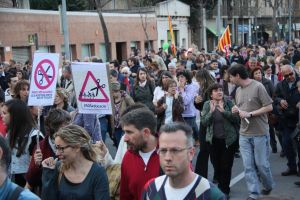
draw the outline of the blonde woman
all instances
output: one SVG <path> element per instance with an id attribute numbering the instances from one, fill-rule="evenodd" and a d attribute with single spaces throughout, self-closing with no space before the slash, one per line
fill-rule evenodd
<path id="1" fill-rule="evenodd" d="M 96 151 L 92 148 L 91 139 L 88 133 L 82 127 L 75 125 L 69 125 L 62 128 L 54 135 L 55 139 L 56 155 L 58 159 L 54 159 L 53 157 L 46 159 L 42 162 L 43 169 L 42 182 L 43 186 L 42 199 L 47 200 L 53 199 L 62 200 L 74 199 L 95 200 L 109 200 L 109 190 L 108 179 L 104 168 L 96 162 Z"/>
<path id="2" fill-rule="evenodd" d="M 68 98 L 68 94 L 66 89 L 62 88 L 57 88 L 56 91 L 56 95 L 54 100 L 54 104 L 53 107 L 56 108 L 60 108 L 70 113 L 71 112 L 76 110 L 70 105 L 69 106 Z"/>

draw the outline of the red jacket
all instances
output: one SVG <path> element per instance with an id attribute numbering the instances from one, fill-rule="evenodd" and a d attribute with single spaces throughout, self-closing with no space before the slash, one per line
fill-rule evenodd
<path id="1" fill-rule="evenodd" d="M 42 166 L 37 166 L 34 161 L 34 156 L 31 157 L 31 158 L 31 159 L 29 167 L 26 175 L 26 179 L 30 186 L 33 187 L 42 186 L 42 180 L 41 182 L 42 176 Z M 43 156 L 42 155 L 42 160 L 43 160 L 50 157 L 55 157 L 55 152 L 53 152 L 50 145 L 48 141 L 49 136 L 47 135 L 44 139 L 39 142 L 41 151 Z M 36 150 L 36 146 L 35 148 L 32 155 L 35 155 L 34 154 Z"/>
<path id="2" fill-rule="evenodd" d="M 156 151 L 153 152 L 148 162 L 147 166 L 145 166 L 144 162 L 141 156 L 137 153 L 133 153 L 132 151 L 128 150 L 125 155 L 122 162 L 121 167 L 121 173 L 120 196 L 120 200 L 140 200 L 142 196 L 143 188 L 144 186 L 150 179 L 158 177 L 160 174 L 160 167 L 159 156 Z"/>
<path id="3" fill-rule="evenodd" d="M 6 130 L 7 128 L 3 121 L 2 117 L 0 115 L 0 136 L 1 134 L 4 138 L 6 135 Z"/>

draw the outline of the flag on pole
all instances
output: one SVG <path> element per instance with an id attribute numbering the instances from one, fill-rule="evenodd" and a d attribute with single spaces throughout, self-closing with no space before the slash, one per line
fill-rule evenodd
<path id="1" fill-rule="evenodd" d="M 226 56 L 228 56 L 229 52 L 229 47 L 231 47 L 230 31 L 229 26 L 227 26 L 224 32 L 219 40 L 218 45 L 218 49 L 226 53 Z"/>
<path id="2" fill-rule="evenodd" d="M 172 17 L 168 16 L 169 28 L 171 40 L 171 48 L 173 55 L 176 55 L 176 51 L 175 40 L 173 31 L 171 18 Z"/>

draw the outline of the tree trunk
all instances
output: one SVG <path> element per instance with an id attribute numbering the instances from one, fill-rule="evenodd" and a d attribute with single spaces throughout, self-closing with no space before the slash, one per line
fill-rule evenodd
<path id="1" fill-rule="evenodd" d="M 13 6 L 14 8 L 17 7 L 17 1 L 16 0 L 12 0 Z"/>
<path id="2" fill-rule="evenodd" d="M 143 16 L 140 10 L 140 14 L 142 25 L 142 27 L 144 31 L 146 37 L 146 41 L 148 45 L 148 50 L 151 50 L 152 47 L 151 46 L 150 39 L 149 41 L 149 36 L 147 30 L 147 24 L 148 26 L 147 22 L 148 24 L 147 19 L 147 15 L 146 13 L 145 19 L 145 21 Z"/>
<path id="3" fill-rule="evenodd" d="M 104 39 L 106 52 L 106 60 L 107 62 L 111 61 L 111 48 L 109 40 L 109 36 L 105 21 L 102 13 L 102 9 L 97 0 L 94 1 L 96 6 L 99 17 L 103 32 Z"/>

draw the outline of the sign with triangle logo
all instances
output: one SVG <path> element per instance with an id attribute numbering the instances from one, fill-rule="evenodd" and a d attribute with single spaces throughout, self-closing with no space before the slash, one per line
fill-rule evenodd
<path id="1" fill-rule="evenodd" d="M 77 103 L 78 112 L 88 114 L 112 114 L 112 98 L 110 92 L 109 70 L 108 66 L 104 63 L 80 62 L 74 62 L 71 64 L 72 74 L 73 80 Z"/>
<path id="2" fill-rule="evenodd" d="M 100 79 L 96 79 L 92 72 L 90 71 L 88 71 L 84 81 L 83 84 L 82 88 L 79 95 L 79 100 L 83 102 L 109 102 L 109 99 L 107 95 L 103 89 L 103 86 L 105 89 L 105 84 L 101 85 L 100 84 Z M 88 89 L 87 86 L 90 86 Z M 92 88 L 91 86 L 92 84 Z"/>

